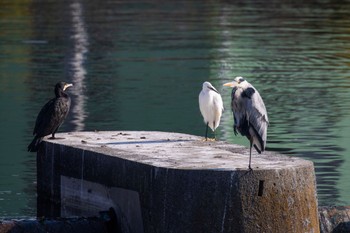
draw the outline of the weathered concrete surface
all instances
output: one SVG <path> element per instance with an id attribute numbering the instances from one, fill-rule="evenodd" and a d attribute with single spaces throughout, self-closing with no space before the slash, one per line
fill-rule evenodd
<path id="1" fill-rule="evenodd" d="M 350 206 L 340 206 L 334 207 L 336 206 L 332 207 L 319 207 L 320 227 L 321 233 L 349 233 L 350 231 Z"/>
<path id="2" fill-rule="evenodd" d="M 93 215 L 101 209 L 112 207 L 116 209 L 119 220 L 128 232 L 300 232 L 319 232 L 319 228 L 314 170 L 312 162 L 267 152 L 261 155 L 254 154 L 252 158 L 252 171 L 248 171 L 249 149 L 223 142 L 205 142 L 199 137 L 183 134 L 155 132 L 76 132 L 56 135 L 66 139 L 54 140 L 45 140 L 38 153 L 38 215 L 55 216 L 75 214 L 76 215 Z"/>

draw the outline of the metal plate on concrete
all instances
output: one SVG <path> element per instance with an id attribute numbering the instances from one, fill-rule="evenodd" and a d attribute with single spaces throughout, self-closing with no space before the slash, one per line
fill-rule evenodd
<path id="1" fill-rule="evenodd" d="M 116 212 L 117 217 L 122 229 L 127 229 L 122 232 L 143 232 L 143 225 L 141 211 L 140 201 L 138 192 L 116 187 L 108 187 L 104 185 L 80 179 L 76 179 L 71 177 L 61 176 L 61 217 L 65 217 L 82 216 L 87 217 L 98 216 L 100 211 L 104 209 L 107 210 L 112 207 Z"/>

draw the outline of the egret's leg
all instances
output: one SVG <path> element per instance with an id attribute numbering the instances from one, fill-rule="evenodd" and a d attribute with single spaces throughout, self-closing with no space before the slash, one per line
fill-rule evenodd
<path id="1" fill-rule="evenodd" d="M 207 141 L 208 127 L 209 123 L 208 121 L 206 127 L 205 140 Z"/>
<path id="2" fill-rule="evenodd" d="M 213 125 L 214 129 L 213 134 L 214 132 L 214 140 L 216 141 L 215 127 L 215 121 L 213 121 Z"/>

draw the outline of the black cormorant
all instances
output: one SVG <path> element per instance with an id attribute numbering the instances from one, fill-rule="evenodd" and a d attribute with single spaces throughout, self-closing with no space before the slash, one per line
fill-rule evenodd
<path id="1" fill-rule="evenodd" d="M 69 87 L 74 85 L 63 82 L 60 82 L 55 85 L 55 97 L 45 104 L 37 116 L 35 125 L 33 133 L 35 136 L 33 140 L 28 147 L 28 151 L 33 152 L 38 151 L 39 145 L 42 140 L 42 138 L 48 135 L 52 134 L 52 139 L 55 139 L 55 134 L 62 123 L 65 119 L 69 111 L 71 102 L 70 98 L 64 91 Z"/>

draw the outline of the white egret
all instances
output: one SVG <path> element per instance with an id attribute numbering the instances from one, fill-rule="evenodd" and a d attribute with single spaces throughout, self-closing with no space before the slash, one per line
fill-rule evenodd
<path id="1" fill-rule="evenodd" d="M 225 83 L 224 86 L 233 87 L 231 96 L 232 100 L 231 105 L 233 113 L 234 121 L 234 126 L 233 126 L 235 135 L 237 135 L 237 130 L 242 136 L 246 136 L 250 142 L 250 151 L 249 164 L 248 168 L 251 169 L 251 158 L 252 146 L 256 149 L 259 154 L 265 150 L 267 137 L 267 128 L 269 123 L 266 109 L 263 101 L 258 91 L 248 82 L 244 78 L 240 77 L 236 77 L 233 82 Z"/>
<path id="2" fill-rule="evenodd" d="M 202 89 L 199 95 L 199 105 L 200 111 L 204 119 L 205 125 L 206 123 L 206 129 L 205 138 L 207 141 L 208 127 L 210 127 L 214 133 L 214 138 L 215 136 L 215 129 L 219 126 L 222 113 L 223 109 L 223 102 L 221 96 L 218 92 L 212 85 L 210 82 L 204 82 L 202 86 Z"/>

